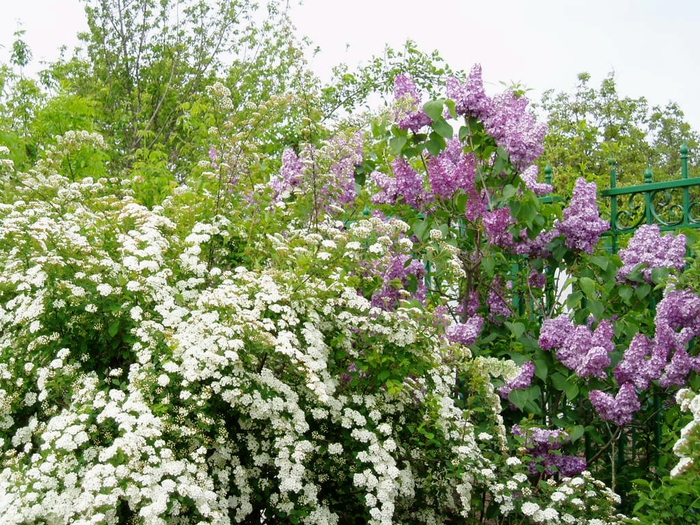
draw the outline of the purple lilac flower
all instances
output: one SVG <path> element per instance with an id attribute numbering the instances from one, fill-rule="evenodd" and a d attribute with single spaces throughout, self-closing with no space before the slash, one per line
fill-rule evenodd
<path id="1" fill-rule="evenodd" d="M 449 341 L 455 343 L 460 343 L 466 345 L 473 345 L 476 341 L 481 332 L 484 320 L 480 315 L 474 315 L 464 323 L 458 323 L 447 327 L 446 334 Z"/>
<path id="2" fill-rule="evenodd" d="M 397 101 L 405 98 L 409 100 L 410 104 L 410 109 L 408 112 L 402 111 L 397 115 L 398 125 L 400 128 L 405 130 L 409 129 L 414 132 L 418 132 L 423 127 L 431 124 L 432 120 L 420 106 L 421 98 L 414 81 L 409 77 L 405 75 L 398 75 L 395 79 L 394 97 Z"/>
<path id="3" fill-rule="evenodd" d="M 514 245 L 513 236 L 509 229 L 515 222 L 509 207 L 503 207 L 492 211 L 485 211 L 483 215 L 483 221 L 486 238 L 490 244 L 504 248 L 512 248 Z"/>
<path id="4" fill-rule="evenodd" d="M 547 277 L 548 276 L 544 273 L 533 269 L 528 277 L 528 285 L 532 288 L 544 290 L 546 285 Z"/>
<path id="5" fill-rule="evenodd" d="M 563 454 L 559 452 L 565 442 L 570 440 L 569 434 L 561 430 L 550 430 L 538 428 L 532 428 L 524 430 L 518 425 L 514 425 L 512 429 L 513 434 L 525 438 L 528 453 L 536 459 L 527 466 L 531 473 L 536 476 L 539 472 L 539 468 L 544 468 L 545 475 L 553 475 L 558 472 L 562 476 L 568 477 L 578 474 L 587 468 L 587 464 L 584 459 L 573 456 Z"/>
<path id="6" fill-rule="evenodd" d="M 445 199 L 451 199 L 458 190 L 462 190 L 469 194 L 475 193 L 476 163 L 473 153 L 465 154 L 460 140 L 456 138 L 447 141 L 447 146 L 437 157 L 431 156 L 428 160 L 427 164 L 432 193 L 437 197 L 441 197 Z"/>
<path id="7" fill-rule="evenodd" d="M 415 299 L 424 300 L 427 290 L 423 279 L 426 275 L 426 271 L 424 265 L 420 261 L 413 259 L 407 254 L 397 254 L 391 258 L 391 262 L 382 275 L 382 279 L 385 284 L 382 288 L 373 294 L 371 300 L 371 305 L 387 310 L 393 310 L 398 306 L 402 297 L 401 291 L 408 285 L 408 280 L 410 275 L 414 275 L 418 282 L 418 288 L 414 295 Z M 397 287 L 392 281 L 401 281 L 403 287 Z"/>
<path id="8" fill-rule="evenodd" d="M 517 169 L 522 170 L 530 166 L 544 152 L 544 138 L 547 128 L 545 124 L 538 124 L 533 113 L 527 109 L 529 102 L 527 98 L 518 96 L 510 90 L 493 99 L 488 114 L 484 119 L 484 125 L 487 132 L 495 139 L 497 144 L 508 152 L 511 161 Z"/>
<path id="9" fill-rule="evenodd" d="M 579 377 L 591 377 L 606 378 L 605 369 L 611 365 L 610 353 L 615 349 L 612 340 L 614 334 L 612 323 L 607 320 L 601 321 L 595 331 L 591 331 L 589 327 L 584 325 L 575 325 L 567 316 L 563 315 L 557 318 L 545 320 L 542 326 L 539 341 L 540 346 L 546 350 L 556 349 L 556 356 L 567 368 L 574 370 Z"/>
<path id="10" fill-rule="evenodd" d="M 590 400 L 602 419 L 611 421 L 620 426 L 624 425 L 631 422 L 635 413 L 641 408 L 634 386 L 631 382 L 626 382 L 621 385 L 618 393 L 615 397 L 599 390 L 592 390 L 589 395 Z"/>
<path id="11" fill-rule="evenodd" d="M 422 176 L 412 168 L 406 159 L 400 157 L 391 162 L 395 177 L 391 177 L 379 172 L 374 172 L 370 175 L 370 179 L 382 189 L 371 197 L 372 202 L 376 204 L 396 204 L 399 199 L 403 197 L 403 201 L 413 206 L 418 207 L 423 203 L 431 199 L 424 190 Z"/>
<path id="12" fill-rule="evenodd" d="M 489 319 L 494 322 L 500 323 L 499 318 L 508 318 L 512 313 L 511 309 L 505 299 L 505 287 L 502 281 L 498 276 L 493 281 L 487 296 L 487 305 L 489 309 Z"/>
<path id="13" fill-rule="evenodd" d="M 499 388 L 500 395 L 505 399 L 507 399 L 509 395 L 513 390 L 523 389 L 530 386 L 535 372 L 535 364 L 531 361 L 523 363 L 520 374 L 512 380 L 507 382 L 505 385 Z"/>
<path id="14" fill-rule="evenodd" d="M 635 387 L 641 390 L 645 390 L 649 388 L 650 381 L 659 378 L 667 359 L 665 355 L 661 360 L 655 352 L 657 346 L 654 342 L 644 334 L 638 333 L 633 338 L 628 349 L 625 351 L 623 359 L 619 362 L 615 369 L 614 374 L 619 385 L 628 382 L 633 383 Z"/>
<path id="15" fill-rule="evenodd" d="M 475 315 L 480 305 L 479 295 L 476 290 L 471 290 L 464 298 L 462 302 L 458 305 L 457 309 L 457 313 L 462 316 L 468 316 L 470 317 Z"/>
<path id="16" fill-rule="evenodd" d="M 399 196 L 403 197 L 404 201 L 410 205 L 418 207 L 425 198 L 425 193 L 423 187 L 423 180 L 422 175 L 417 172 L 413 169 L 405 158 L 399 157 L 392 162 L 392 166 L 395 174 L 397 191 Z"/>
<path id="17" fill-rule="evenodd" d="M 566 237 L 566 245 L 570 248 L 586 253 L 592 253 L 599 240 L 600 235 L 609 229 L 609 224 L 600 218 L 596 200 L 596 186 L 594 182 L 588 183 L 582 178 L 578 178 L 569 207 L 564 210 L 564 220 L 556 225 L 557 230 Z"/>
<path id="18" fill-rule="evenodd" d="M 553 191 L 553 187 L 551 184 L 543 183 L 539 183 L 537 179 L 539 171 L 539 167 L 534 164 L 523 171 L 520 175 L 521 179 L 525 182 L 526 187 L 537 195 L 542 196 L 549 194 Z"/>
<path id="19" fill-rule="evenodd" d="M 399 195 L 397 183 L 396 179 L 378 171 L 376 171 L 370 174 L 370 180 L 380 188 L 380 191 L 371 196 L 371 201 L 376 204 L 388 204 L 392 205 L 396 203 Z"/>
<path id="20" fill-rule="evenodd" d="M 270 184 L 275 193 L 275 198 L 284 198 L 286 194 L 294 190 L 300 184 L 303 179 L 303 163 L 297 155 L 292 149 L 287 149 L 283 152 L 282 165 L 279 176 L 273 179 Z"/>
<path id="21" fill-rule="evenodd" d="M 446 91 L 447 97 L 451 99 L 455 102 L 457 114 L 475 117 L 481 120 L 485 119 L 489 113 L 491 101 L 485 92 L 482 79 L 482 70 L 480 65 L 476 64 L 472 68 L 465 84 L 461 84 L 458 79 L 453 77 L 447 80 L 447 86 Z"/>
<path id="22" fill-rule="evenodd" d="M 218 165 L 217 161 L 218 157 L 218 152 L 215 146 L 211 145 L 209 152 L 209 156 L 212 164 L 213 169 L 218 169 Z"/>
<path id="23" fill-rule="evenodd" d="M 651 276 L 653 268 L 669 268 L 681 271 L 685 266 L 686 246 L 686 237 L 682 234 L 675 235 L 673 234 L 661 235 L 659 225 L 641 225 L 630 240 L 627 248 L 620 250 L 619 254 L 623 264 L 618 273 L 618 278 L 625 279 L 639 265 L 645 265 L 641 272 L 646 282 L 651 282 Z"/>
<path id="24" fill-rule="evenodd" d="M 672 358 L 670 363 L 665 367 L 664 372 L 659 381 L 660 386 L 664 387 L 675 386 L 684 386 L 687 378 L 691 371 L 696 371 L 700 370 L 700 360 L 696 357 L 690 356 L 685 349 L 677 349 Z"/>
<path id="25" fill-rule="evenodd" d="M 335 196 L 335 200 L 341 204 L 346 204 L 354 201 L 356 196 L 355 167 L 361 164 L 363 159 L 362 134 L 358 133 L 349 139 L 343 138 L 334 138 L 336 153 L 335 157 L 337 160 L 331 165 L 330 170 L 333 175 Z"/>

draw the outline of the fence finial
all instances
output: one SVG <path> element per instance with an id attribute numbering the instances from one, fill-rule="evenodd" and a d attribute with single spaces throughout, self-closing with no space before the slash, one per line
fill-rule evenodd
<path id="1" fill-rule="evenodd" d="M 683 180 L 688 178 L 688 164 L 689 148 L 685 142 L 680 146 L 681 164 L 681 171 Z"/>

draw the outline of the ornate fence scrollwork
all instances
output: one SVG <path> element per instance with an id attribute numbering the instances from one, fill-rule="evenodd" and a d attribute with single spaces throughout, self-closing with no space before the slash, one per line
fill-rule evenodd
<path id="1" fill-rule="evenodd" d="M 644 224 L 658 224 L 661 230 L 672 230 L 684 228 L 700 228 L 700 178 L 688 178 L 688 148 L 684 144 L 681 148 L 681 180 L 654 182 L 651 169 L 646 169 L 645 184 L 621 188 L 616 187 L 616 167 L 611 161 L 611 187 L 601 192 L 602 196 L 610 199 L 611 250 L 616 253 L 618 246 L 618 236 L 631 233 Z"/>

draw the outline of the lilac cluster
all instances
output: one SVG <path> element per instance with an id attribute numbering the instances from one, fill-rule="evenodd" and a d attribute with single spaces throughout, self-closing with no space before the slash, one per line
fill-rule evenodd
<path id="1" fill-rule="evenodd" d="M 486 211 L 483 215 L 484 232 L 487 240 L 492 245 L 504 248 L 511 248 L 515 245 L 512 233 L 508 229 L 515 224 L 515 220 L 512 216 L 510 207 L 503 207 L 494 210 Z"/>
<path id="2" fill-rule="evenodd" d="M 618 273 L 619 278 L 624 279 L 640 265 L 644 265 L 641 272 L 646 282 L 651 282 L 651 276 L 653 268 L 669 268 L 681 271 L 685 266 L 686 246 L 686 237 L 682 234 L 675 235 L 671 234 L 661 235 L 659 225 L 642 225 L 630 240 L 627 248 L 620 250 L 619 254 L 623 264 Z"/>
<path id="3" fill-rule="evenodd" d="M 669 290 L 658 305 L 655 319 L 656 331 L 653 339 L 641 334 L 636 334 L 615 371 L 615 377 L 619 384 L 628 382 L 641 390 L 648 389 L 651 381 L 658 380 L 661 387 L 683 386 L 692 371 L 700 371 L 700 357 L 690 355 L 687 350 L 688 343 L 695 337 L 700 336 L 700 297 L 687 290 Z"/>
<path id="4" fill-rule="evenodd" d="M 537 123 L 534 114 L 528 110 L 529 101 L 524 97 L 518 96 L 510 90 L 492 99 L 486 95 L 483 85 L 481 66 L 475 65 L 472 69 L 466 83 L 462 84 L 455 78 L 448 79 L 446 95 L 455 102 L 457 114 L 477 118 L 483 122 L 486 131 L 495 139 L 497 144 L 508 152 L 511 161 L 520 171 L 528 167 L 544 152 L 544 138 L 546 131 L 546 125 Z"/>
<path id="5" fill-rule="evenodd" d="M 546 475 L 553 475 L 557 472 L 564 477 L 574 476 L 584 471 L 587 467 L 586 461 L 581 458 L 560 453 L 563 444 L 569 441 L 569 435 L 561 430 L 549 430 L 538 428 L 523 429 L 518 425 L 514 425 L 511 432 L 516 436 L 524 438 L 528 453 L 536 459 L 528 467 L 532 475 L 539 475 L 539 469 L 543 468 Z"/>
<path id="6" fill-rule="evenodd" d="M 506 287 L 500 277 L 496 277 L 492 282 L 487 295 L 487 304 L 489 311 L 489 319 L 493 322 L 500 324 L 501 318 L 508 318 L 512 313 L 511 307 L 509 305 L 506 301 Z M 512 282 L 507 284 L 512 287 Z"/>
<path id="7" fill-rule="evenodd" d="M 605 378 L 607 374 L 605 370 L 611 363 L 610 354 L 614 349 L 614 344 L 612 340 L 614 333 L 612 323 L 607 320 L 601 321 L 594 331 L 584 325 L 575 325 L 569 317 L 564 314 L 556 318 L 545 320 L 542 326 L 539 341 L 541 348 L 548 350 L 556 349 L 557 358 L 568 368 L 575 371 L 579 377 L 592 377 Z"/>
<path id="8" fill-rule="evenodd" d="M 530 386 L 535 372 L 535 364 L 531 361 L 527 361 L 521 367 L 521 373 L 515 378 L 509 381 L 503 386 L 499 388 L 500 395 L 505 399 L 507 399 L 509 395 L 513 390 L 523 389 Z"/>
<path id="9" fill-rule="evenodd" d="M 371 296 L 371 305 L 386 310 L 394 310 L 399 304 L 403 297 L 402 294 L 408 284 L 409 276 L 415 276 L 418 283 L 418 288 L 414 295 L 415 299 L 424 300 L 426 295 L 427 289 L 424 283 L 424 279 L 426 272 L 424 265 L 419 261 L 411 258 L 409 254 L 397 254 L 391 257 L 390 263 L 381 276 L 384 285 Z M 397 286 L 393 283 L 400 281 L 403 286 Z"/>
<path id="10" fill-rule="evenodd" d="M 372 196 L 372 202 L 376 204 L 395 204 L 402 198 L 404 202 L 414 206 L 418 206 L 431 199 L 424 190 L 422 177 L 420 173 L 413 169 L 405 158 L 399 157 L 392 162 L 392 166 L 394 173 L 394 178 L 379 172 L 374 172 L 370 175 L 370 179 L 382 189 Z"/>
<path id="11" fill-rule="evenodd" d="M 279 177 L 274 178 L 271 182 L 271 186 L 275 194 L 275 199 L 281 199 L 285 198 L 296 188 L 297 188 L 303 179 L 303 163 L 293 149 L 287 149 L 283 152 L 282 161 L 282 165 Z"/>
<path id="12" fill-rule="evenodd" d="M 334 186 L 333 190 L 337 191 L 336 199 L 338 203 L 343 204 L 353 202 L 356 197 L 355 167 L 362 164 L 363 156 L 363 141 L 362 134 L 356 133 L 349 139 L 342 137 L 334 137 L 332 146 L 336 154 L 332 156 L 335 160 L 329 169 L 333 175 Z"/>
<path id="13" fill-rule="evenodd" d="M 586 253 L 592 253 L 599 240 L 601 234 L 609 229 L 609 224 L 600 218 L 596 197 L 596 186 L 595 182 L 587 183 L 583 178 L 579 178 L 576 183 L 570 205 L 563 211 L 564 219 L 555 226 L 558 231 L 566 237 L 566 245 L 570 248 Z"/>
<path id="14" fill-rule="evenodd" d="M 423 127 L 431 124 L 432 120 L 420 106 L 421 97 L 413 80 L 409 77 L 405 75 L 398 75 L 395 79 L 394 97 L 397 101 L 406 100 L 410 106 L 410 109 L 401 111 L 397 116 L 398 126 L 402 129 L 417 132 Z"/>
<path id="15" fill-rule="evenodd" d="M 446 330 L 446 334 L 449 341 L 454 343 L 458 343 L 466 345 L 473 345 L 481 333 L 484 321 L 482 317 L 478 315 L 474 315 L 468 319 L 465 323 L 458 323 L 448 326 Z"/>
<path id="16" fill-rule="evenodd" d="M 553 190 L 553 186 L 551 184 L 538 182 L 539 167 L 534 164 L 523 171 L 520 175 L 521 178 L 524 182 L 527 188 L 532 191 L 537 195 L 542 196 L 550 194 Z"/>
<path id="17" fill-rule="evenodd" d="M 615 397 L 610 394 L 597 390 L 590 391 L 589 397 L 592 404 L 602 419 L 611 421 L 616 424 L 621 426 L 631 422 L 634 415 L 641 407 L 634 385 L 629 382 L 621 384 L 619 391 Z"/>
<path id="18" fill-rule="evenodd" d="M 458 79 L 454 78 L 447 79 L 446 95 L 455 102 L 456 110 L 457 114 L 476 118 L 483 121 L 489 114 L 491 105 L 491 101 L 485 92 L 482 79 L 482 70 L 480 65 L 476 64 L 472 68 L 465 84 L 461 84 Z"/>
<path id="19" fill-rule="evenodd" d="M 527 98 L 518 96 L 512 91 L 508 91 L 493 98 L 488 116 L 484 120 L 485 130 L 495 139 L 497 144 L 508 152 L 511 161 L 518 170 L 522 170 L 530 166 L 544 152 L 544 139 L 547 128 L 546 124 L 537 123 L 534 114 L 527 109 L 529 102 Z"/>
<path id="20" fill-rule="evenodd" d="M 458 190 L 463 190 L 470 195 L 475 193 L 476 167 L 476 162 L 473 154 L 464 154 L 462 145 L 459 139 L 455 138 L 447 141 L 447 146 L 437 157 L 432 156 L 428 159 L 427 166 L 432 193 L 436 196 L 446 199 L 451 199 Z"/>

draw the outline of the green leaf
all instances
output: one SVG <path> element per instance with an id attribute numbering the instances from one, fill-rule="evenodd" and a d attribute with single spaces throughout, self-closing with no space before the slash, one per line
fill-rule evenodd
<path id="1" fill-rule="evenodd" d="M 529 393 L 525 390 L 520 389 L 511 391 L 508 397 L 509 401 L 522 410 L 525 406 L 529 400 Z"/>
<path id="2" fill-rule="evenodd" d="M 518 322 L 513 323 L 505 322 L 505 324 L 512 334 L 516 339 L 520 338 L 525 331 L 525 324 Z"/>
<path id="3" fill-rule="evenodd" d="M 407 137 L 402 135 L 398 135 L 400 136 L 395 136 L 390 139 L 390 147 L 393 152 L 397 155 L 401 154 L 403 148 L 407 141 Z"/>
<path id="4" fill-rule="evenodd" d="M 424 104 L 423 108 L 425 112 L 433 121 L 437 121 L 442 118 L 443 113 L 444 101 L 443 99 L 438 99 L 429 101 Z"/>
<path id="5" fill-rule="evenodd" d="M 426 147 L 431 154 L 437 157 L 446 146 L 445 139 L 435 132 L 431 132 L 429 140 L 426 144 Z"/>
<path id="6" fill-rule="evenodd" d="M 650 292 L 651 291 L 651 287 L 652 286 L 647 283 L 643 283 L 645 284 L 641 284 L 636 288 L 635 293 L 638 299 L 642 299 L 647 296 Z"/>
<path id="7" fill-rule="evenodd" d="M 448 122 L 441 118 L 441 119 L 437 120 L 432 124 L 432 128 L 441 136 L 446 139 L 452 139 L 454 132 L 452 126 Z"/>
<path id="8" fill-rule="evenodd" d="M 579 284 L 582 290 L 588 299 L 594 299 L 596 296 L 596 284 L 594 280 L 588 277 L 581 277 L 579 280 Z"/>
<path id="9" fill-rule="evenodd" d="M 583 435 L 585 431 L 585 427 L 581 425 L 578 425 L 574 426 L 570 433 L 571 438 L 571 442 L 575 442 L 576 441 L 583 436 Z"/>
<path id="10" fill-rule="evenodd" d="M 575 400 L 579 393 L 579 387 L 576 383 L 572 382 L 568 382 L 566 387 L 564 390 L 566 396 L 569 401 L 571 401 Z"/>
<path id="11" fill-rule="evenodd" d="M 422 241 L 425 238 L 426 232 L 429 226 L 428 222 L 424 220 L 416 220 L 411 226 L 412 229 L 417 238 Z"/>
<path id="12" fill-rule="evenodd" d="M 542 359 L 534 359 L 535 369 L 535 375 L 544 382 L 547 378 L 548 372 L 548 365 L 546 361 Z"/>
<path id="13" fill-rule="evenodd" d="M 623 286 L 619 288 L 618 289 L 618 294 L 625 302 L 629 302 L 629 301 L 632 297 L 634 290 L 631 286 Z"/>
<path id="14" fill-rule="evenodd" d="M 579 308 L 581 300 L 583 296 L 582 292 L 578 291 L 570 294 L 566 299 L 566 306 L 570 309 L 574 310 Z"/>
<path id="15" fill-rule="evenodd" d="M 120 325 L 120 320 L 118 319 L 108 324 L 108 336 L 113 337 L 118 333 Z"/>

